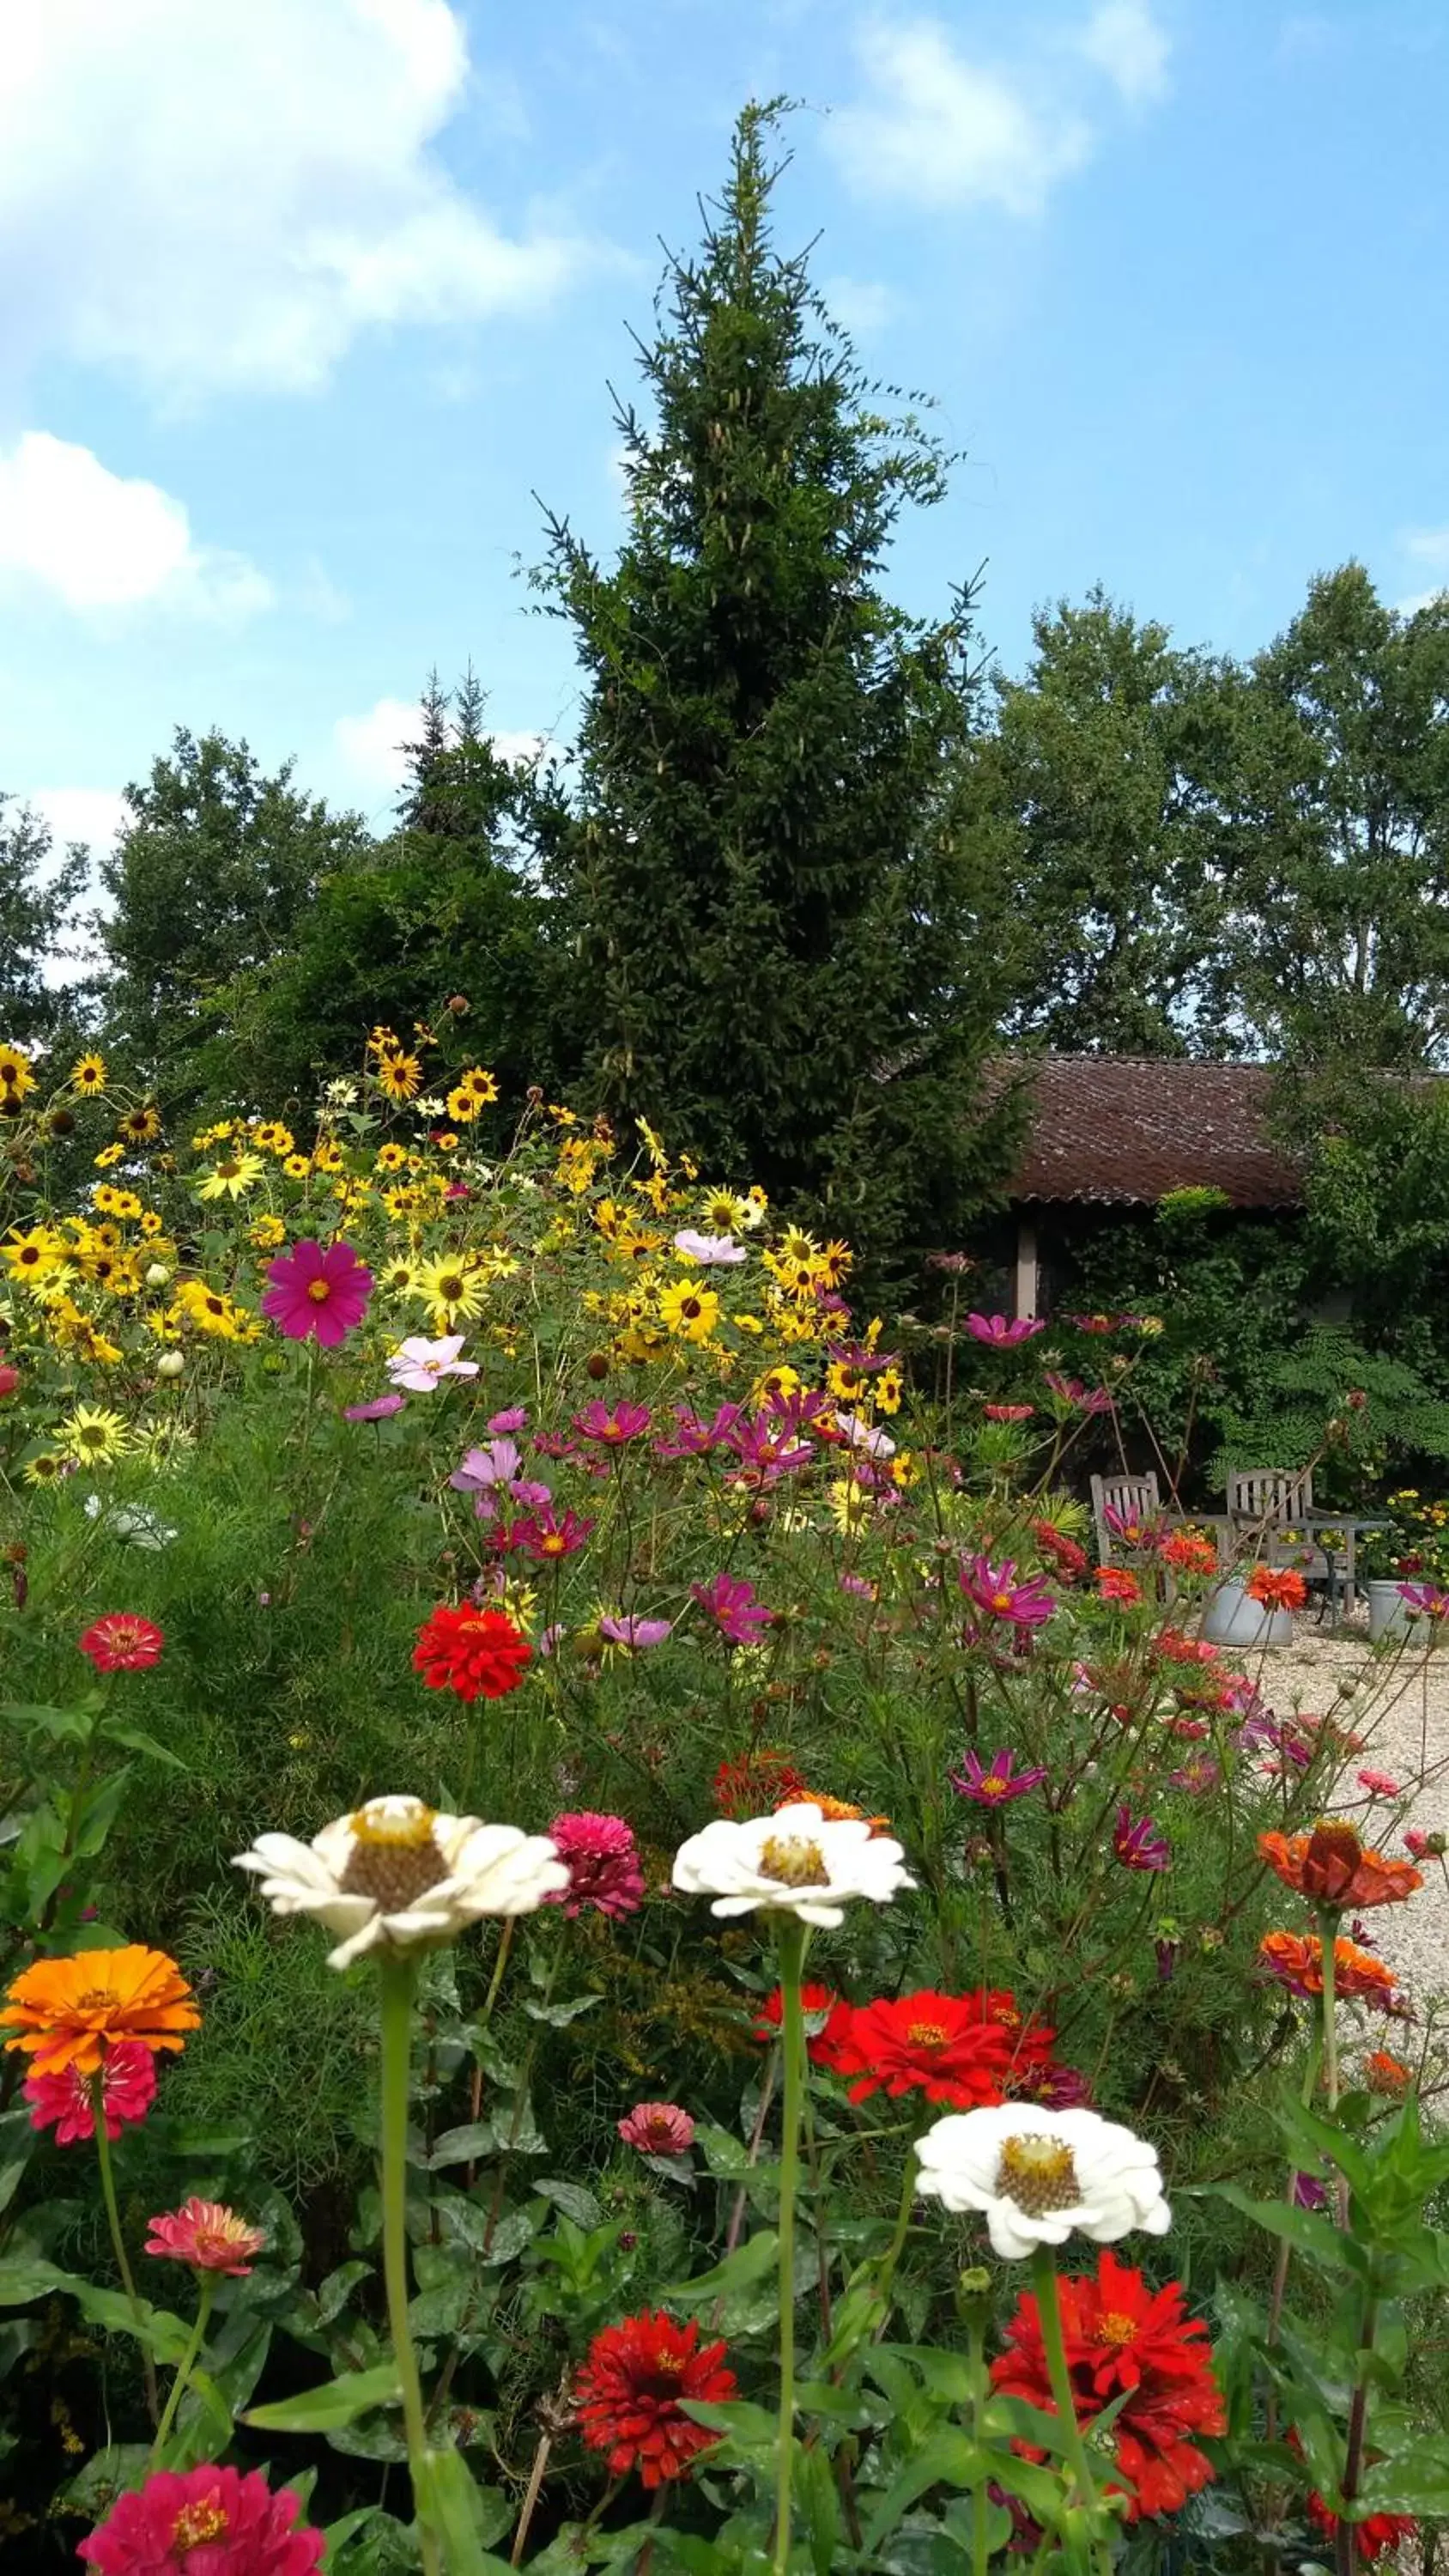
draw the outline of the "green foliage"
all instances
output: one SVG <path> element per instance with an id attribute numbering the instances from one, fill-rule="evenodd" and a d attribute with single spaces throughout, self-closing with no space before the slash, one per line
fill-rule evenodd
<path id="1" fill-rule="evenodd" d="M 1228 1464 L 1302 1467 L 1329 1454 L 1381 1473 L 1385 1457 L 1449 1458 L 1449 1406 L 1410 1366 L 1390 1356 L 1368 1350 L 1344 1328 L 1309 1322 L 1266 1370 L 1267 1401 L 1252 1415 L 1225 1410 L 1219 1416 L 1224 1440 L 1216 1464 L 1220 1475 Z"/>
<path id="2" fill-rule="evenodd" d="M 83 846 L 71 844 L 58 864 L 53 859 L 51 833 L 40 815 L 0 793 L 0 1042 L 20 1043 L 52 1035 L 73 1010 L 73 1001 L 46 976 L 64 954 L 63 945 L 88 876 L 88 855 Z"/>
<path id="3" fill-rule="evenodd" d="M 729 180 L 697 260 L 670 259 L 657 336 L 639 352 L 652 417 L 623 410 L 629 529 L 616 566 L 602 570 L 564 521 L 554 520 L 542 592 L 574 631 L 589 690 L 578 742 L 578 797 L 541 818 L 545 863 L 580 945 L 572 1009 L 589 1036 L 585 1079 L 615 1113 L 648 1115 L 720 1174 L 744 1170 L 878 1249 L 940 1241 L 999 1173 L 1007 1110 L 973 1134 L 973 1077 L 998 1001 L 980 925 L 999 910 L 953 785 L 950 760 L 976 722 L 969 597 L 933 626 L 909 619 L 880 593 L 881 561 L 904 508 L 940 499 L 948 460 L 914 417 L 885 417 L 811 286 L 805 257 L 779 253 L 768 225 L 779 170 L 766 162 L 775 109 L 750 108 L 738 123 Z"/>

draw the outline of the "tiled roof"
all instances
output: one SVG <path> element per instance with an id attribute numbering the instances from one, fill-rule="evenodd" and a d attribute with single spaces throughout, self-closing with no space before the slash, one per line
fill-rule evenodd
<path id="1" fill-rule="evenodd" d="M 1188 1186 L 1215 1186 L 1238 1207 L 1292 1206 L 1301 1200 L 1301 1180 L 1292 1162 L 1264 1131 L 1273 1071 L 1265 1066 L 1121 1057 L 1045 1056 L 1030 1066 L 1033 1106 L 1032 1131 L 1008 1195 L 1014 1200 L 1152 1203 L 1171 1190 Z"/>

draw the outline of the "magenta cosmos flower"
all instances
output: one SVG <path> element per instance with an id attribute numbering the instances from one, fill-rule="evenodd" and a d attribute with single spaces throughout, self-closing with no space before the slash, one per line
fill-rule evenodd
<path id="1" fill-rule="evenodd" d="M 1015 1563 L 1010 1559 L 995 1567 L 982 1555 L 963 1560 L 958 1577 L 962 1592 L 981 1612 L 1027 1631 L 1040 1626 L 1050 1618 L 1055 1607 L 1055 1597 L 1046 1590 L 1039 1574 L 1019 1582 Z"/>
<path id="2" fill-rule="evenodd" d="M 1171 1846 L 1147 1815 L 1134 1820 L 1128 1807 L 1123 1805 L 1117 1808 L 1113 1834 L 1114 1857 L 1126 1868 L 1145 1871 L 1162 1871 L 1171 1863 Z"/>
<path id="3" fill-rule="evenodd" d="M 673 2157 L 686 2154 L 695 2139 L 696 2125 L 689 2113 L 674 2103 L 639 2103 L 626 2117 L 617 2123 L 618 2134 L 625 2143 L 644 2153 Z"/>
<path id="4" fill-rule="evenodd" d="M 984 1765 L 973 1749 L 966 1752 L 961 1770 L 948 1775 L 952 1786 L 964 1797 L 987 1808 L 997 1807 L 1027 1794 L 1048 1776 L 1044 1765 L 1016 1772 L 1014 1752 L 1004 1748 L 996 1753 L 989 1765 Z"/>
<path id="5" fill-rule="evenodd" d="M 592 1519 L 581 1519 L 568 1507 L 561 1516 L 551 1508 L 544 1508 L 533 1514 L 522 1517 L 510 1524 L 506 1534 L 507 1545 L 540 1563 L 555 1562 L 576 1553 L 586 1545 L 595 1525 Z"/>
<path id="6" fill-rule="evenodd" d="M 395 1391 L 343 1408 L 343 1419 L 356 1422 L 374 1422 L 389 1418 L 405 1408 L 406 1399 L 402 1393 Z"/>
<path id="7" fill-rule="evenodd" d="M 161 2471 L 148 2478 L 140 2490 L 120 2496 L 104 2523 L 78 2545 L 77 2556 L 105 2576 L 177 2576 L 189 2569 L 194 2576 L 309 2576 L 321 2566 L 326 2545 L 323 2531 L 297 2529 L 301 2501 L 289 2488 L 273 2494 L 261 2473 L 207 2465 L 183 2473 Z"/>
<path id="8" fill-rule="evenodd" d="M 608 1643 L 634 1651 L 643 1651 L 665 1642 L 672 1633 L 672 1623 L 668 1620 L 621 1614 L 604 1614 L 598 1621 L 598 1633 Z"/>
<path id="9" fill-rule="evenodd" d="M 732 1645 L 748 1645 L 773 1623 L 775 1614 L 757 1599 L 749 1582 L 722 1571 L 707 1585 L 697 1583 L 691 1586 L 692 1597 L 709 1616 L 721 1636 Z"/>
<path id="10" fill-rule="evenodd" d="M 633 1830 L 621 1817 L 593 1811 L 576 1811 L 559 1814 L 547 1829 L 558 1858 L 569 1871 L 569 1885 L 543 1901 L 560 1905 L 571 1919 L 588 1907 L 615 1918 L 637 1910 L 646 1891 Z"/>
<path id="11" fill-rule="evenodd" d="M 158 2091 L 153 2051 L 138 2041 L 118 2041 L 107 2049 L 100 2071 L 100 2086 L 107 2139 L 116 2141 L 123 2123 L 144 2121 Z M 54 2126 L 56 2144 L 64 2146 L 93 2138 L 95 2129 L 91 2082 L 71 2064 L 58 2074 L 29 2076 L 21 2089 L 31 2108 L 31 2125 L 39 2130 Z"/>
<path id="12" fill-rule="evenodd" d="M 982 1344 L 998 1347 L 1015 1347 L 1046 1329 L 1045 1320 L 1021 1318 L 1010 1320 L 999 1314 L 988 1316 L 972 1311 L 965 1319 L 967 1332 Z"/>
<path id="13" fill-rule="evenodd" d="M 372 1274 L 348 1243 L 340 1240 L 325 1248 L 316 1239 L 306 1238 L 271 1262 L 268 1269 L 269 1286 L 262 1298 L 262 1308 L 287 1338 L 300 1340 L 313 1335 L 322 1346 L 336 1346 L 363 1321 L 372 1293 Z"/>
<path id="14" fill-rule="evenodd" d="M 652 1417 L 649 1406 L 623 1399 L 612 1407 L 594 1398 L 581 1411 L 572 1417 L 572 1427 L 582 1439 L 606 1448 L 616 1448 L 645 1435 L 651 1426 Z"/>

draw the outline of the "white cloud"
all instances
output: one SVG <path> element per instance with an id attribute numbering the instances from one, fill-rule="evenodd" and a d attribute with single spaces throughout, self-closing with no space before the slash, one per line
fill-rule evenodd
<path id="1" fill-rule="evenodd" d="M 238 620 L 268 606 L 273 596 L 268 580 L 242 556 L 195 543 L 184 505 L 147 480 L 118 477 L 87 448 L 40 432 L 26 432 L 9 451 L 0 449 L 0 588 L 16 582 L 49 592 L 65 606 L 80 613 L 155 606 L 222 621 Z"/>
<path id="2" fill-rule="evenodd" d="M 108 853 L 128 809 L 122 791 L 89 787 L 43 787 L 30 790 L 19 802 L 28 804 L 41 814 L 51 830 L 55 853 L 60 854 L 72 843 L 87 843 L 98 857 Z"/>
<path id="3" fill-rule="evenodd" d="M 1432 604 L 1449 588 L 1449 526 L 1411 528 L 1401 531 L 1396 541 L 1399 554 L 1409 562 L 1420 577 L 1428 575 L 1431 586 L 1416 590 L 1394 602 L 1397 613 L 1407 617 Z"/>
<path id="4" fill-rule="evenodd" d="M 1081 39 L 1081 49 L 1086 58 L 1105 74 L 1130 106 L 1145 105 L 1162 96 L 1167 85 L 1168 41 L 1155 22 L 1146 0 L 1101 0 Z"/>
<path id="5" fill-rule="evenodd" d="M 851 334 L 863 336 L 883 327 L 898 311 L 898 299 L 893 290 L 879 282 L 838 275 L 824 281 L 821 291 L 824 302 L 832 316 Z"/>
<path id="6" fill-rule="evenodd" d="M 420 718 L 418 701 L 383 696 L 366 713 L 338 718 L 333 728 L 335 744 L 359 786 L 379 792 L 399 790 L 408 768 L 403 745 L 418 736 Z"/>
<path id="7" fill-rule="evenodd" d="M 322 383 L 359 332 L 377 326 L 454 323 L 536 306 L 555 293 L 578 263 L 581 246 L 544 227 L 511 238 L 452 179 L 433 147 L 465 99 L 471 78 L 462 10 L 445 0 L 47 0 L 38 8 L 7 7 L 0 63 L 0 317 L 9 346 L 33 357 L 47 349 L 135 374 L 163 397 L 184 399 L 228 386 L 299 391 Z"/>
<path id="8" fill-rule="evenodd" d="M 939 19 L 866 22 L 855 43 L 868 95 L 833 118 L 828 138 L 848 177 L 863 195 L 894 196 L 932 208 L 982 202 L 1019 218 L 1040 215 L 1053 189 L 1087 163 L 1098 138 L 1089 114 L 1092 71 L 1106 75 L 1123 99 L 1135 104 L 1161 93 L 1168 49 L 1145 0 L 1103 0 L 1085 23 L 1007 64 L 968 60 Z"/>

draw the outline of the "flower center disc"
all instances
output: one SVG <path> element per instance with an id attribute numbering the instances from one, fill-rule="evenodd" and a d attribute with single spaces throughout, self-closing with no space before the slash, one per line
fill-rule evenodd
<path id="1" fill-rule="evenodd" d="M 946 2033 L 940 2025 L 927 2022 L 917 2022 L 909 2025 L 908 2036 L 912 2044 L 931 2049 L 938 2049 L 946 2045 Z"/>
<path id="2" fill-rule="evenodd" d="M 342 1892 L 362 1894 L 374 1899 L 383 1913 L 402 1913 L 421 1895 L 447 1877 L 447 1866 L 434 1838 L 435 1812 L 418 1802 L 409 1802 L 402 1811 L 387 1805 L 358 1811 L 348 1820 L 355 1844 L 340 1882 Z"/>
<path id="3" fill-rule="evenodd" d="M 1093 2340 L 1099 2345 L 1121 2349 L 1133 2341 L 1136 2330 L 1134 2319 L 1122 2312 L 1107 2311 L 1098 2318 Z"/>
<path id="4" fill-rule="evenodd" d="M 228 2515 L 215 2497 L 184 2506 L 173 2527 L 171 2547 L 178 2552 L 185 2552 L 224 2537 L 230 2527 Z"/>
<path id="5" fill-rule="evenodd" d="M 327 1301 L 331 1294 L 331 1284 L 325 1277 L 316 1277 L 309 1284 L 306 1292 L 310 1301 L 320 1304 Z"/>
<path id="6" fill-rule="evenodd" d="M 794 1836 L 772 1837 L 765 1840 L 760 1853 L 760 1868 L 763 1875 L 789 1887 L 825 1886 L 829 1885 L 829 1874 L 823 1853 L 815 1842 Z"/>
<path id="7" fill-rule="evenodd" d="M 1001 2146 L 996 2189 L 1031 2216 L 1076 2205 L 1081 2196 L 1071 2149 L 1047 2136 L 1030 2134 L 1009 2137 Z"/>

